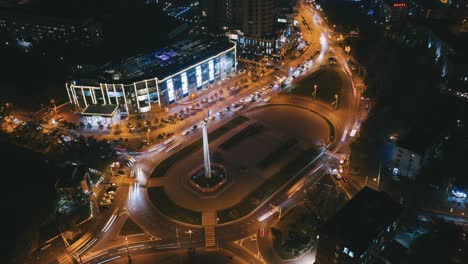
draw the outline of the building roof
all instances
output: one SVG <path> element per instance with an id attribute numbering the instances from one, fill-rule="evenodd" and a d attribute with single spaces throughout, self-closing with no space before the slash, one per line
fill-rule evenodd
<path id="1" fill-rule="evenodd" d="M 468 58 L 468 53 L 466 48 L 468 45 L 468 32 L 462 31 L 458 25 L 452 25 L 445 23 L 430 23 L 429 27 L 434 34 L 442 41 L 448 45 L 454 51 L 456 56 L 464 61 Z"/>
<path id="2" fill-rule="evenodd" d="M 369 245 L 377 236 L 383 230 L 399 216 L 402 209 L 400 205 L 394 201 L 385 193 L 376 191 L 370 188 L 365 187 L 335 215 L 327 221 L 321 229 L 321 233 L 331 236 L 339 240 L 347 247 L 354 251 L 361 252 L 365 251 Z"/>
<path id="3" fill-rule="evenodd" d="M 155 51 L 147 54 L 141 54 L 113 63 L 109 63 L 101 67 L 95 72 L 88 73 L 83 76 L 75 76 L 76 85 L 96 85 L 99 83 L 118 83 L 129 84 L 157 77 L 160 80 L 192 65 L 216 55 L 226 50 L 235 46 L 235 43 L 230 42 L 226 37 L 220 37 L 216 38 L 204 36 L 191 36 L 170 46 Z"/>
<path id="4" fill-rule="evenodd" d="M 408 5 L 408 1 L 406 0 L 383 0 L 383 1 L 387 6 L 392 7 L 395 5 L 393 4 L 405 4 L 405 6 L 404 6 L 405 8 L 407 3 Z M 402 7 L 401 5 L 400 7 Z"/>
<path id="5" fill-rule="evenodd" d="M 118 105 L 110 104 L 106 104 L 108 105 L 89 105 L 83 110 L 81 114 L 87 116 L 95 116 L 112 117 L 115 113 L 118 107 Z"/>

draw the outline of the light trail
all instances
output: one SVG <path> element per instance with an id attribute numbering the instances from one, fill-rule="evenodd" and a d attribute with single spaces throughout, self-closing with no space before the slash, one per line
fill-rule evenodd
<path id="1" fill-rule="evenodd" d="M 107 254 L 109 252 L 107 251 L 106 251 L 102 253 L 91 257 L 86 260 L 86 261 L 90 261 L 91 260 L 102 256 Z"/>
<path id="2" fill-rule="evenodd" d="M 117 215 L 114 214 L 114 216 L 113 214 L 107 223 L 102 230 L 102 232 L 107 232 L 113 224 L 117 218 Z"/>
<path id="3" fill-rule="evenodd" d="M 97 263 L 97 264 L 101 264 L 106 263 L 112 261 L 121 257 L 122 256 L 118 256 L 111 258 Z"/>
<path id="4" fill-rule="evenodd" d="M 88 248 L 90 248 L 96 241 L 97 243 L 97 238 L 94 238 L 89 242 L 82 248 L 77 252 L 73 255 L 77 255 L 78 256 L 85 252 Z"/>

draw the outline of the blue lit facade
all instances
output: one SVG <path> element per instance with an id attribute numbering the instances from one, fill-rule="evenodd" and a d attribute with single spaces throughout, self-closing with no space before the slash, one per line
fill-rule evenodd
<path id="1" fill-rule="evenodd" d="M 127 59 L 120 64 L 100 69 L 90 76 L 76 78 L 65 85 L 71 103 L 81 110 L 92 104 L 104 105 L 109 104 L 117 104 L 122 115 L 148 112 L 154 107 L 160 107 L 169 105 L 217 81 L 222 80 L 236 71 L 236 44 L 225 40 L 221 44 L 211 40 L 195 40 L 191 39 L 153 53 Z"/>

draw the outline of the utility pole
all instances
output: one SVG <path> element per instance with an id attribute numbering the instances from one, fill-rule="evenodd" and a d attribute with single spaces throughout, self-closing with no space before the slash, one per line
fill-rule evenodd
<path id="1" fill-rule="evenodd" d="M 312 95 L 315 101 L 316 99 L 317 86 L 315 83 L 314 88 L 314 93 L 313 91 Z"/>
<path id="2" fill-rule="evenodd" d="M 151 131 L 151 130 L 149 127 L 147 130 L 147 142 L 148 146 L 150 142 L 149 138 L 149 134 Z"/>
<path id="3" fill-rule="evenodd" d="M 377 181 L 377 190 L 379 190 L 380 186 L 381 170 L 381 160 L 379 163 L 379 167 Z"/>
<path id="4" fill-rule="evenodd" d="M 189 231 L 185 231 L 186 234 L 189 234 L 190 240 L 189 250 L 189 254 L 191 253 L 193 249 L 192 248 L 192 233 L 193 233 L 191 229 L 187 230 Z"/>
<path id="5" fill-rule="evenodd" d="M 335 94 L 335 100 L 336 101 L 332 102 L 333 107 L 334 105 L 334 110 L 337 110 L 338 108 L 338 96 L 339 95 Z"/>
<path id="6" fill-rule="evenodd" d="M 126 243 L 126 247 L 128 259 L 128 263 L 131 264 L 132 262 L 131 257 L 129 253 L 128 242 L 128 238 L 127 236 L 125 237 Z"/>

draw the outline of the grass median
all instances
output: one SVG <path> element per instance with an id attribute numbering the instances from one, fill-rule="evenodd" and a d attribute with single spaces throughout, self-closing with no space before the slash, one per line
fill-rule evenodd
<path id="1" fill-rule="evenodd" d="M 188 156 L 202 147 L 202 139 L 199 139 L 194 142 L 175 153 L 170 156 L 164 160 L 160 163 L 158 165 L 151 174 L 151 178 L 163 177 L 166 173 L 169 168 L 175 163 L 186 158 Z M 218 138 L 226 133 L 231 130 L 240 125 L 249 119 L 243 116 L 238 116 L 225 124 L 219 127 L 210 133 L 209 133 L 208 137 L 210 142 Z"/>
<path id="2" fill-rule="evenodd" d="M 260 169 L 264 169 L 277 161 L 283 156 L 293 147 L 297 144 L 298 140 L 294 138 L 291 138 L 282 143 L 263 159 L 257 163 L 257 167 Z"/>
<path id="3" fill-rule="evenodd" d="M 262 125 L 258 123 L 254 123 L 241 130 L 240 132 L 234 135 L 228 139 L 220 145 L 220 148 L 226 150 L 239 143 L 245 139 L 249 137 L 259 133 L 264 130 Z"/>
<path id="4" fill-rule="evenodd" d="M 326 69 L 324 70 L 320 70 L 316 72 L 305 78 L 298 83 L 281 92 L 283 94 L 291 94 L 309 97 L 312 98 L 312 94 L 314 91 L 314 85 L 317 85 L 317 93 L 316 95 L 317 99 L 330 103 L 335 100 L 335 94 L 340 95 L 343 84 L 341 74 L 344 74 L 333 70 Z"/>
<path id="5" fill-rule="evenodd" d="M 286 165 L 268 179 L 254 191 L 251 193 L 237 204 L 232 207 L 219 211 L 218 210 L 219 223 L 226 223 L 240 218 L 248 214 L 256 208 L 268 198 L 277 190 L 309 163 L 319 154 L 319 150 L 315 149 L 309 149 L 303 151 L 300 155 Z"/>
<path id="6" fill-rule="evenodd" d="M 140 234 L 144 234 L 145 233 L 140 226 L 139 226 L 134 222 L 132 218 L 128 218 L 120 231 L 119 235 L 122 236 L 128 236 Z"/>
<path id="7" fill-rule="evenodd" d="M 181 207 L 174 203 L 167 195 L 163 187 L 149 187 L 148 190 L 148 194 L 153 204 L 157 207 L 159 211 L 168 217 L 178 221 L 190 224 L 201 225 L 202 217 L 201 212 L 189 210 L 189 209 Z"/>

